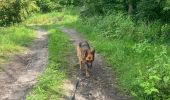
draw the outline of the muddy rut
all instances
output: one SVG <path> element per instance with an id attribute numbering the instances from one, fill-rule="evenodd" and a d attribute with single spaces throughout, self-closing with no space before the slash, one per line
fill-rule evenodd
<path id="1" fill-rule="evenodd" d="M 2 71 L 0 71 L 0 100 L 24 100 L 26 95 L 30 90 L 36 83 L 37 82 L 36 78 L 41 74 L 47 62 L 48 57 L 47 44 L 47 32 L 43 30 L 39 29 L 37 31 L 37 37 L 33 43 L 34 44 L 30 47 L 28 49 L 25 53 L 22 54 L 18 54 L 12 58 L 11 59 L 8 64 L 6 64 L 0 67 Z"/>
<path id="2" fill-rule="evenodd" d="M 76 56 L 76 52 L 74 50 L 73 53 L 69 56 L 67 57 L 69 65 L 71 66 L 75 66 L 71 71 L 70 76 L 70 80 L 65 81 L 63 87 L 65 90 L 66 96 L 61 99 L 65 100 L 69 100 L 73 99 L 74 92 L 76 83 L 79 81 L 78 86 L 76 90 L 75 97 L 74 99 L 77 100 L 129 100 L 129 97 L 121 94 L 116 87 L 115 78 L 114 74 L 113 73 L 99 54 L 96 54 L 95 56 L 95 60 L 93 66 L 92 72 L 93 74 L 91 77 L 87 78 L 86 79 L 84 71 L 80 71 L 78 63 L 78 60 Z M 70 43 L 72 43 L 75 47 L 81 41 L 85 41 L 85 39 L 79 36 L 77 32 L 73 29 L 68 29 L 63 27 L 59 28 L 70 37 Z"/>

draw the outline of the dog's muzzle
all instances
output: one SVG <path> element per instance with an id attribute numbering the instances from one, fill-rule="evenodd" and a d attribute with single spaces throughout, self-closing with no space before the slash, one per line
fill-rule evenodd
<path id="1" fill-rule="evenodd" d="M 85 62 L 86 66 L 91 69 L 92 67 L 92 62 Z"/>

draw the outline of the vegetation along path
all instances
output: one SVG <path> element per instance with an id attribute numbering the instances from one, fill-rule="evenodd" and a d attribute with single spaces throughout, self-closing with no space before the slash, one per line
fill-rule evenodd
<path id="1" fill-rule="evenodd" d="M 39 29 L 37 31 L 37 37 L 33 43 L 33 45 L 27 49 L 29 50 L 22 54 L 17 54 L 9 63 L 4 65 L 1 67 L 0 67 L 2 71 L 0 73 L 0 90 L 1 88 L 0 95 L 0 100 L 24 100 L 27 93 L 37 81 L 36 79 L 39 74 L 43 71 L 45 64 L 46 66 L 48 56 L 47 47 L 47 32 L 43 30 Z"/>
<path id="2" fill-rule="evenodd" d="M 130 99 L 128 97 L 121 94 L 116 88 L 115 79 L 114 79 L 115 77 L 111 71 L 112 70 L 108 68 L 107 65 L 99 54 L 96 54 L 95 56 L 95 60 L 93 65 L 93 69 L 92 70 L 93 74 L 91 77 L 87 78 L 86 79 L 85 74 L 84 72 L 79 70 L 79 66 L 77 64 L 76 69 L 74 68 L 71 72 L 71 81 L 69 82 L 70 81 L 65 82 L 64 87 L 65 88 L 67 88 L 66 91 L 68 95 L 66 96 L 70 98 L 63 98 L 65 99 L 69 99 L 74 95 L 74 91 L 76 83 L 79 79 L 79 82 L 78 87 L 75 94 L 75 100 L 126 100 Z M 74 29 L 61 28 L 62 31 L 67 34 L 70 38 L 70 40 L 73 44 L 73 45 L 77 46 L 77 45 L 80 41 L 84 41 L 86 39 L 81 38 L 78 34 Z M 73 54 L 72 55 L 68 57 L 69 61 L 69 63 L 73 63 L 70 65 L 76 65 L 78 61 L 77 62 L 76 54 L 71 53 Z M 68 89 L 67 87 L 73 87 Z M 75 53 L 74 50 L 73 52 Z"/>

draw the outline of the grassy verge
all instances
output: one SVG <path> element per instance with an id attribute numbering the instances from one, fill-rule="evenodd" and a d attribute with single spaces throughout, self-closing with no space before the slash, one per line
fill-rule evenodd
<path id="1" fill-rule="evenodd" d="M 40 76 L 38 80 L 38 84 L 34 87 L 33 91 L 27 96 L 27 100 L 59 100 L 64 94 L 61 87 L 62 86 L 62 82 L 66 79 L 67 79 L 67 73 L 68 67 L 65 56 L 70 49 L 71 49 L 71 45 L 69 44 L 68 39 L 66 35 L 60 31 L 56 30 L 56 26 L 55 25 L 53 26 L 44 26 L 48 31 L 49 32 L 48 41 L 48 47 L 49 53 L 48 64 L 45 70 L 45 71 L 42 76 Z"/>
<path id="2" fill-rule="evenodd" d="M 1 26 L 0 31 L 0 64 L 2 64 L 4 62 L 13 55 L 17 53 L 21 52 L 26 49 L 26 47 L 32 43 L 34 38 L 35 38 L 35 32 L 31 29 L 29 29 L 21 25 L 16 25 L 14 26 L 9 27 L 5 28 L 2 28 Z"/>

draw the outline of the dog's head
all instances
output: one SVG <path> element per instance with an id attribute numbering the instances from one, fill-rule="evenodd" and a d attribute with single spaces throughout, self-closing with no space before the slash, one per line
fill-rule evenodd
<path id="1" fill-rule="evenodd" d="M 92 63 L 94 60 L 95 54 L 95 50 L 93 49 L 91 49 L 85 52 L 85 57 L 86 63 L 88 67 L 92 67 Z"/>

